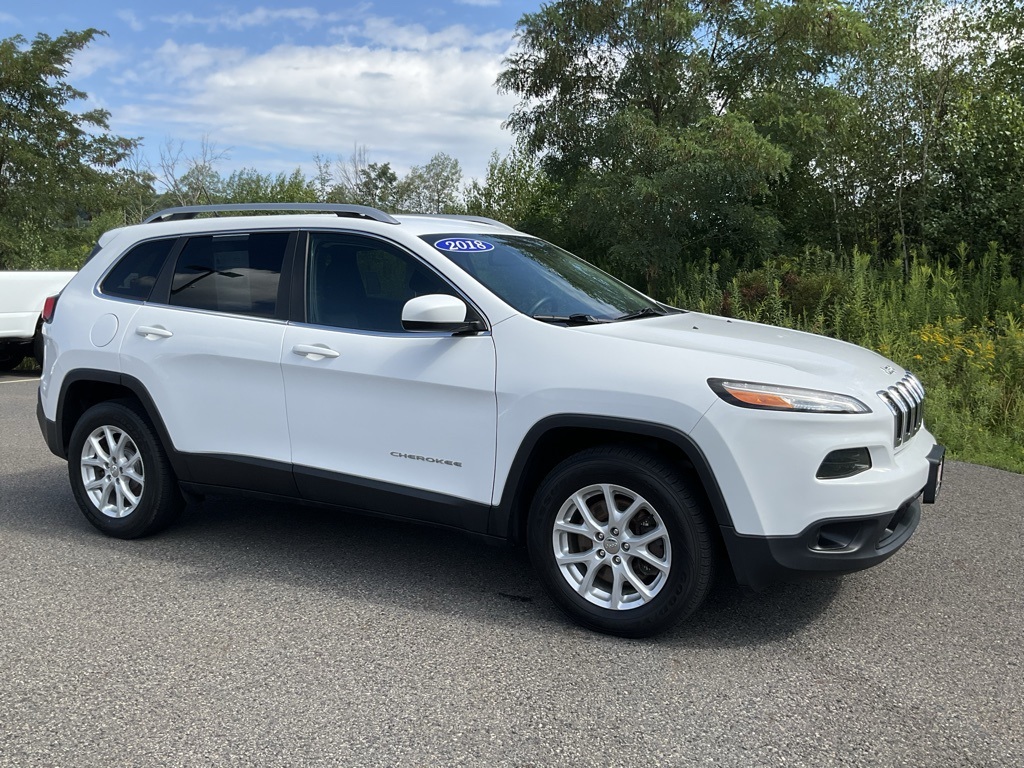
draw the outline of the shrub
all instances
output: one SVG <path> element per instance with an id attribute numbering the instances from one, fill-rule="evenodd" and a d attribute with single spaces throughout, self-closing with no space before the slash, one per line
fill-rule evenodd
<path id="1" fill-rule="evenodd" d="M 900 263 L 878 261 L 869 253 L 858 251 L 840 257 L 819 249 L 807 249 L 799 258 L 775 259 L 757 269 L 724 276 L 710 257 L 687 267 L 684 284 L 668 291 L 671 303 L 696 310 L 796 328 L 847 340 L 874 349 L 916 373 L 927 388 L 927 424 L 954 457 L 1024 472 L 1024 285 L 1012 272 L 1010 259 L 993 245 L 975 262 L 962 247 L 954 256 L 955 268 L 949 259 L 933 259 L 923 250 L 913 252 L 906 276 Z"/>

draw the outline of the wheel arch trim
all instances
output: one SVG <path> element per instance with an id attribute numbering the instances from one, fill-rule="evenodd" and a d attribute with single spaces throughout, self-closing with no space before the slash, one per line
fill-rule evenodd
<path id="1" fill-rule="evenodd" d="M 65 425 L 64 419 L 68 393 L 75 384 L 92 383 L 118 386 L 129 391 L 139 402 L 162 444 L 174 471 L 179 480 L 188 481 L 190 476 L 186 460 L 176 449 L 151 395 L 143 383 L 133 376 L 112 371 L 96 369 L 77 369 L 65 375 L 62 381 L 56 411 L 55 432 L 59 448 L 66 458 L 68 440 L 74 425 Z"/>
<path id="2" fill-rule="evenodd" d="M 689 435 L 663 424 L 623 418 L 583 414 L 564 413 L 545 417 L 533 425 L 521 442 L 508 472 L 499 503 L 493 508 L 488 533 L 515 541 L 518 537 L 517 527 L 523 510 L 518 509 L 520 497 L 534 451 L 543 438 L 553 431 L 563 429 L 593 430 L 605 433 L 613 433 L 632 438 L 649 438 L 668 443 L 681 451 L 693 467 L 703 487 L 718 525 L 733 527 L 732 519 L 720 487 L 708 460 L 698 445 Z"/>

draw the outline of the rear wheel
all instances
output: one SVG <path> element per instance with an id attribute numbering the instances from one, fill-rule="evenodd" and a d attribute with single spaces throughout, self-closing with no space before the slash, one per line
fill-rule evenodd
<path id="1" fill-rule="evenodd" d="M 531 558 L 555 603 L 574 620 L 594 630 L 629 637 L 642 637 L 661 632 L 695 612 L 705 598 L 712 584 L 716 563 L 712 534 L 705 513 L 688 480 L 656 454 L 628 447 L 611 446 L 589 449 L 566 459 L 552 470 L 535 495 L 528 523 L 528 542 Z"/>
<path id="2" fill-rule="evenodd" d="M 6 372 L 14 370 L 22 361 L 25 356 L 22 345 L 18 344 L 0 344 L 0 372 Z"/>
<path id="3" fill-rule="evenodd" d="M 44 339 L 42 333 L 41 325 L 37 329 L 33 338 L 32 349 L 32 353 L 38 365 L 42 368 L 44 360 Z"/>
<path id="4" fill-rule="evenodd" d="M 114 401 L 93 406 L 85 413 L 74 428 L 68 446 L 69 477 L 77 503 L 88 521 L 108 535 L 120 538 L 136 538 L 153 533 L 169 524 L 184 505 L 183 500 L 165 452 L 148 420 L 138 406 L 129 401 Z"/>

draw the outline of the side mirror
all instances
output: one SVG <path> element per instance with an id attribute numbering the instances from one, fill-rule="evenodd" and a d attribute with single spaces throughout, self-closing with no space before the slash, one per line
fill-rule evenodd
<path id="1" fill-rule="evenodd" d="M 479 320 L 466 320 L 468 309 L 464 301 L 457 297 L 443 294 L 430 294 L 411 298 L 404 306 L 402 312 L 402 325 L 405 330 L 416 332 L 445 332 L 455 334 L 473 333 L 485 329 Z"/>

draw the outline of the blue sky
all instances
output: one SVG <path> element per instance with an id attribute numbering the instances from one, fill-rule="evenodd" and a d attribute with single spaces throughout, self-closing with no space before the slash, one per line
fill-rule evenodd
<path id="1" fill-rule="evenodd" d="M 466 179 L 482 175 L 491 150 L 507 151 L 513 138 L 499 127 L 516 103 L 514 97 L 499 95 L 493 85 L 503 59 L 512 49 L 515 23 L 523 13 L 538 10 L 541 0 L 437 0 L 351 3 L 247 1 L 235 3 L 181 1 L 157 4 L 128 0 L 42 1 L 0 5 L 0 37 L 96 28 L 108 32 L 75 58 L 69 81 L 90 95 L 90 105 L 108 109 L 113 132 L 144 139 L 143 157 L 156 167 L 161 151 L 184 146 L 185 154 L 196 154 L 203 137 L 227 156 L 218 166 L 223 173 L 247 166 L 274 173 L 299 167 L 312 176 L 314 152 L 330 157 L 350 155 L 356 144 L 367 146 L 370 161 L 389 162 L 401 173 L 442 150 L 460 160 Z"/>

